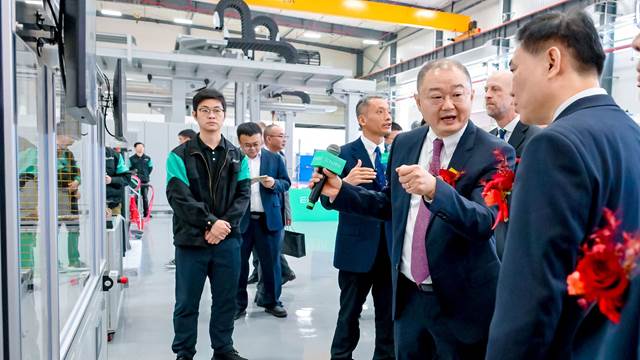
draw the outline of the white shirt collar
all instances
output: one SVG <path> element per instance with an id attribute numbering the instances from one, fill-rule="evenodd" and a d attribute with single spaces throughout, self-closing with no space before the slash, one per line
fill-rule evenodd
<path id="1" fill-rule="evenodd" d="M 552 120 L 553 123 L 562 112 L 568 108 L 572 104 L 578 100 L 587 97 L 597 95 L 608 95 L 605 89 L 598 87 L 593 87 L 595 88 L 590 88 L 582 91 L 576 94 L 569 98 L 558 107 L 554 113 Z"/>
<path id="2" fill-rule="evenodd" d="M 518 115 L 513 119 L 503 128 L 501 128 L 505 130 L 509 133 L 513 133 L 520 119 L 520 116 Z M 499 125 L 498 128 L 500 129 Z"/>
<path id="3" fill-rule="evenodd" d="M 453 154 L 457 145 L 458 144 L 468 125 L 468 121 L 459 131 L 453 134 L 443 138 L 442 139 L 444 143 L 444 147 L 447 154 Z M 438 137 L 430 127 L 427 136 L 427 140 L 432 143 Z"/>
<path id="4" fill-rule="evenodd" d="M 363 135 L 362 134 L 360 138 L 363 143 L 368 154 L 370 154 L 370 155 L 374 153 L 376 147 L 380 148 L 380 152 L 384 152 L 384 142 L 383 140 L 380 144 L 376 144 L 367 138 Z"/>

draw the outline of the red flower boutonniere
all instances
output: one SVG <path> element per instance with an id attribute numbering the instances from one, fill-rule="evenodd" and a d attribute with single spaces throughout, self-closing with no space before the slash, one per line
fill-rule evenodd
<path id="1" fill-rule="evenodd" d="M 439 170 L 439 175 L 442 179 L 443 181 L 455 188 L 457 180 L 464 174 L 464 171 L 457 171 L 457 170 L 453 168 L 449 168 L 448 170 L 442 169 Z"/>
<path id="2" fill-rule="evenodd" d="M 495 229 L 499 222 L 502 221 L 507 222 L 509 217 L 507 198 L 512 191 L 515 175 L 514 171 L 509 166 L 505 155 L 499 150 L 494 150 L 494 154 L 498 162 L 498 171 L 495 173 L 490 181 L 486 182 L 482 194 L 485 203 L 489 206 L 498 206 L 498 213 L 492 229 Z"/>
<path id="3" fill-rule="evenodd" d="M 620 316 L 624 303 L 624 297 L 640 256 L 640 237 L 623 232 L 623 240 L 620 244 L 615 241 L 616 231 L 621 223 L 612 211 L 605 208 L 604 213 L 606 224 L 592 234 L 582 247 L 582 258 L 579 260 L 575 271 L 567 277 L 567 287 L 569 295 L 578 296 L 578 302 L 584 309 L 595 300 L 598 304 L 599 310 L 610 320 L 616 324 L 620 322 Z"/>

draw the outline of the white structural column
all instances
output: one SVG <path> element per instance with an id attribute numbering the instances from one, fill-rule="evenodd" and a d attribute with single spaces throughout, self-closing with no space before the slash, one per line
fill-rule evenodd
<path id="1" fill-rule="evenodd" d="M 356 110 L 356 106 L 358 102 L 361 98 L 361 94 L 352 93 L 344 94 L 345 100 L 345 143 L 351 142 L 356 139 L 359 135 L 359 126 L 357 121 Z"/>
<path id="2" fill-rule="evenodd" d="M 252 122 L 256 122 L 256 123 L 261 121 L 260 116 L 260 97 L 259 84 L 255 83 L 251 83 L 247 85 L 248 95 L 248 105 L 250 120 Z"/>
<path id="3" fill-rule="evenodd" d="M 172 79 L 172 99 L 171 116 L 166 122 L 185 123 L 186 105 L 186 81 L 178 79 Z"/>
<path id="4" fill-rule="evenodd" d="M 247 93 L 246 89 L 247 89 L 246 83 L 242 82 L 235 82 L 235 124 L 236 126 L 242 123 L 246 122 L 247 114 L 248 110 L 247 105 Z"/>

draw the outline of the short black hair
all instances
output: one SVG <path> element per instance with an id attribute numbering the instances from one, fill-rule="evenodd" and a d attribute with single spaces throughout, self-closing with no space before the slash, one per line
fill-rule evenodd
<path id="1" fill-rule="evenodd" d="M 584 11 L 574 11 L 568 13 L 552 12 L 535 16 L 518 31 L 517 38 L 522 48 L 529 53 L 536 55 L 545 50 L 545 45 L 550 41 L 557 41 L 561 43 L 569 50 L 577 65 L 577 71 L 583 73 L 596 70 L 599 76 L 602 73 L 606 56 L 603 49 L 598 33 L 592 20 Z"/>
<path id="2" fill-rule="evenodd" d="M 184 129 L 178 133 L 178 137 L 179 136 L 191 139 L 195 138 L 197 135 L 197 134 L 194 130 L 190 129 Z"/>
<path id="3" fill-rule="evenodd" d="M 238 124 L 237 131 L 237 136 L 239 141 L 241 135 L 250 136 L 252 136 L 258 134 L 262 135 L 262 131 L 260 127 L 257 123 L 251 122 L 246 122 L 239 125 Z"/>
<path id="4" fill-rule="evenodd" d="M 387 100 L 383 97 L 375 95 L 371 95 L 373 96 L 367 96 L 358 101 L 356 105 L 356 117 L 360 116 L 364 111 L 364 110 L 369 104 L 371 100 L 376 99 L 380 99 Z"/>
<path id="5" fill-rule="evenodd" d="M 398 123 L 394 122 L 392 122 L 391 126 L 391 130 L 394 131 L 402 131 L 403 129 Z"/>
<path id="6" fill-rule="evenodd" d="M 214 89 L 206 88 L 197 92 L 192 101 L 193 107 L 193 111 L 197 111 L 199 104 L 203 101 L 209 99 L 214 99 L 220 101 L 222 105 L 224 111 L 226 111 L 226 102 L 223 94 Z"/>
<path id="7" fill-rule="evenodd" d="M 140 142 L 135 142 L 133 148 L 134 146 L 134 150 L 138 145 L 143 145 L 144 147 L 144 143 Z"/>
<path id="8" fill-rule="evenodd" d="M 426 63 L 420 70 L 417 77 L 417 90 L 420 90 L 421 85 L 426 74 L 430 71 L 436 69 L 441 69 L 456 68 L 462 72 L 467 78 L 469 82 L 470 87 L 472 86 L 472 82 L 470 74 L 467 68 L 460 62 L 456 60 L 450 59 L 439 59 Z"/>

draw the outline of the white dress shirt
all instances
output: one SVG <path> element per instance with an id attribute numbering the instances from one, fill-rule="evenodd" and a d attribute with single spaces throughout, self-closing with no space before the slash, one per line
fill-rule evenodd
<path id="1" fill-rule="evenodd" d="M 262 202 L 260 194 L 260 188 L 261 184 L 258 180 L 258 182 L 252 183 L 251 186 L 250 211 L 253 212 L 264 212 L 264 208 Z M 250 176 L 252 179 L 260 176 L 260 171 L 261 151 L 259 151 L 257 156 L 252 159 L 248 157 L 249 163 Z"/>
<path id="2" fill-rule="evenodd" d="M 422 196 L 415 195 L 411 195 L 410 208 L 408 213 L 403 245 L 401 262 L 400 266 L 400 270 L 402 274 L 412 281 L 414 281 L 411 272 L 411 261 L 413 234 L 420 203 Z M 454 152 L 463 134 L 466 129 L 467 125 L 466 125 L 456 133 L 442 139 L 444 144 L 440 157 L 441 164 L 441 168 L 448 169 L 451 160 Z M 430 128 L 426 138 L 423 144 L 417 164 L 428 170 L 433 152 L 433 142 L 437 137 Z M 424 283 L 431 284 L 431 277 L 429 276 Z"/>
<path id="3" fill-rule="evenodd" d="M 380 150 L 381 155 L 384 151 L 384 141 L 381 141 L 380 144 L 376 144 L 362 135 L 360 138 L 363 143 L 366 150 L 373 166 L 375 168 L 375 149 L 377 146 Z"/>
<path id="4" fill-rule="evenodd" d="M 507 143 L 508 142 L 515 129 L 515 128 L 520 120 L 520 116 L 518 114 L 516 117 L 503 128 L 498 127 L 498 132 L 495 136 L 499 137 L 499 130 L 501 129 L 506 130 L 505 136 L 504 139 Z"/>
<path id="5" fill-rule="evenodd" d="M 552 120 L 553 123 L 563 111 L 576 101 L 582 98 L 597 95 L 608 95 L 605 89 L 597 87 L 593 87 L 595 88 L 590 88 L 582 91 L 576 94 L 569 98 L 558 107 L 554 113 Z"/>

